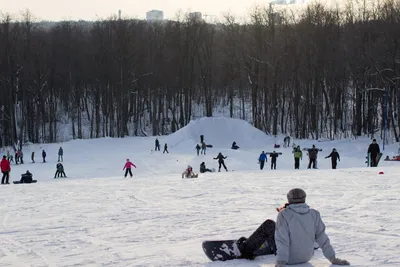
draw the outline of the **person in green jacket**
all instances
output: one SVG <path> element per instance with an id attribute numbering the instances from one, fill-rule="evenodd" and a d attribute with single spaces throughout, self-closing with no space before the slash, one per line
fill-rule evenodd
<path id="1" fill-rule="evenodd" d="M 295 169 L 299 169 L 300 164 L 300 160 L 302 160 L 302 152 L 300 148 L 300 146 L 298 146 L 293 149 L 293 150 L 295 165 Z"/>

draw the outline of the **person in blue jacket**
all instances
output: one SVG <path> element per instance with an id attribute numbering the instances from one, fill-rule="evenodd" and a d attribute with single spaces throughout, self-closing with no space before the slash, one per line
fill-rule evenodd
<path id="1" fill-rule="evenodd" d="M 260 170 L 263 170 L 265 162 L 267 161 L 267 156 L 263 150 L 259 157 Z"/>

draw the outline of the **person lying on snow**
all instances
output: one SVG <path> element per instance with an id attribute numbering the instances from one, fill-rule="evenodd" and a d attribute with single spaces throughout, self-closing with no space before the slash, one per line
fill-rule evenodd
<path id="1" fill-rule="evenodd" d="M 193 171 L 192 167 L 189 164 L 186 169 L 182 174 L 182 178 L 196 178 L 197 176 Z"/>
<path id="2" fill-rule="evenodd" d="M 314 253 L 314 242 L 316 242 L 322 250 L 324 255 L 332 264 L 339 265 L 351 265 L 348 261 L 337 258 L 335 252 L 325 231 L 325 226 L 318 211 L 310 208 L 305 202 L 306 198 L 306 192 L 298 187 L 289 191 L 287 195 L 288 202 L 284 207 L 276 209 L 279 212 L 276 223 L 268 218 L 249 238 L 241 237 L 237 242 L 238 249 L 241 253 L 241 257 L 249 259 L 255 259 L 254 253 L 266 240 L 271 249 L 277 257 L 275 267 L 283 267 L 287 265 L 298 264 L 308 262 L 312 257 Z"/>

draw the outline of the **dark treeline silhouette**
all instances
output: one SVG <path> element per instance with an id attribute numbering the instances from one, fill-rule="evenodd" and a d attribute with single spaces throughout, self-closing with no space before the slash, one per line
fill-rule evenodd
<path id="1" fill-rule="evenodd" d="M 216 108 L 227 107 L 231 116 L 251 120 L 253 125 L 269 134 L 288 133 L 297 138 L 338 138 L 377 133 L 383 129 L 384 97 L 385 91 L 365 89 L 374 88 L 388 90 L 387 124 L 391 137 L 398 141 L 400 102 L 399 82 L 400 72 L 400 1 L 387 0 L 371 7 L 348 5 L 344 11 L 337 9 L 329 10 L 318 4 L 309 5 L 300 15 L 293 16 L 290 12 L 275 13 L 272 8 L 258 9 L 251 14 L 251 22 L 239 23 L 227 15 L 225 23 L 213 24 L 187 19 L 157 23 L 135 20 L 122 20 L 112 19 L 90 23 L 73 22 L 67 21 L 44 27 L 32 21 L 31 16 L 27 11 L 23 20 L 13 21 L 10 16 L 3 15 L 0 25 L 0 128 L 2 145 L 16 144 L 17 140 L 36 142 L 54 142 L 58 140 L 61 125 L 70 125 L 73 138 L 120 137 L 131 135 L 146 135 L 145 130 L 151 129 L 153 135 L 171 133 L 186 125 L 193 117 L 193 112 L 200 108 L 205 116 L 213 116 Z"/>

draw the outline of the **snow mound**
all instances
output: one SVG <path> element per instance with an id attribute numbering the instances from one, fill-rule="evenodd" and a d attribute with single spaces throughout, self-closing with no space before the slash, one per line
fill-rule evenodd
<path id="1" fill-rule="evenodd" d="M 172 147 L 200 144 L 200 135 L 204 135 L 204 140 L 207 144 L 211 144 L 217 148 L 221 148 L 230 149 L 233 142 L 235 141 L 239 147 L 243 150 L 258 148 L 266 143 L 272 143 L 273 139 L 260 130 L 254 127 L 246 121 L 237 119 L 222 117 L 205 117 L 200 119 L 191 121 L 189 124 L 178 131 L 170 135 L 166 139 L 167 143 Z"/>

